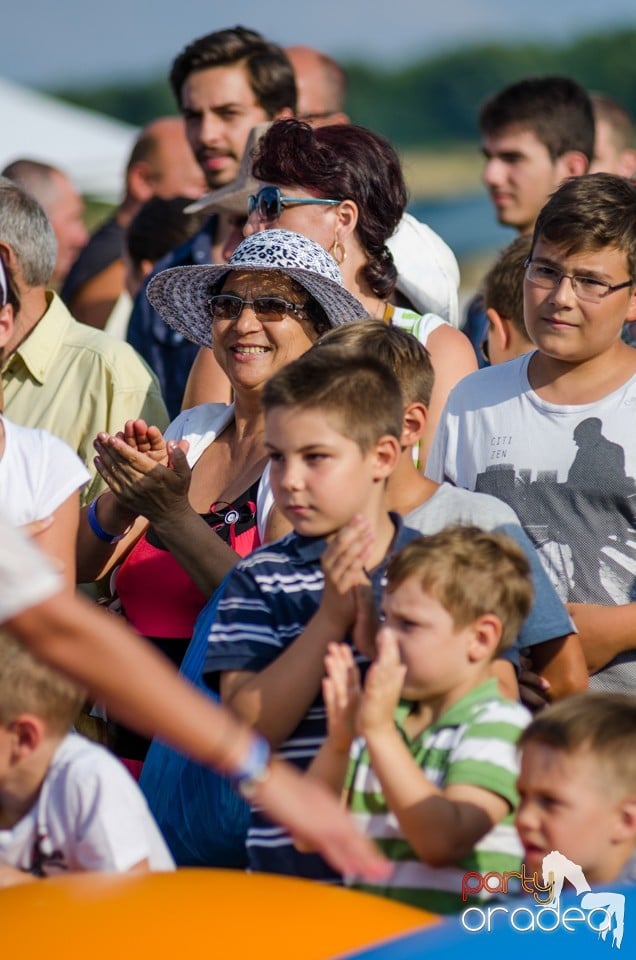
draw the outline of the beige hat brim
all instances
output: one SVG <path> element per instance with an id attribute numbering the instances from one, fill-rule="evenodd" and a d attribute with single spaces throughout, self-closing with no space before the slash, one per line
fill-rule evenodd
<path id="1" fill-rule="evenodd" d="M 271 122 L 257 124 L 250 132 L 237 176 L 231 183 L 207 194 L 185 207 L 185 213 L 214 212 L 224 212 L 247 217 L 247 212 L 249 196 L 257 192 L 259 184 L 253 177 L 251 172 L 254 153 L 261 138 L 271 126 Z"/>

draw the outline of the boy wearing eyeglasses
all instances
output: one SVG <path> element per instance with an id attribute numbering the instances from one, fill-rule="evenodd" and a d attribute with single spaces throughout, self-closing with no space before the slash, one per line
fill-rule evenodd
<path id="1" fill-rule="evenodd" d="M 428 477 L 500 497 L 516 511 L 577 626 L 591 676 L 591 688 L 622 691 L 636 690 L 636 437 L 631 413 L 636 405 L 636 352 L 620 340 L 623 325 L 636 319 L 636 186 L 626 179 L 607 174 L 594 174 L 566 181 L 543 207 L 536 224 L 524 279 L 524 310 L 526 329 L 537 350 L 464 379 L 450 395 L 427 465 Z"/>

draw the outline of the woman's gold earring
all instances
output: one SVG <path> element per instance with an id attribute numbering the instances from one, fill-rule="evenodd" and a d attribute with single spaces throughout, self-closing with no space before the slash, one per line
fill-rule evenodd
<path id="1" fill-rule="evenodd" d="M 333 243 L 329 251 L 329 252 L 339 266 L 346 260 L 347 255 L 346 250 L 342 242 L 336 239 Z"/>

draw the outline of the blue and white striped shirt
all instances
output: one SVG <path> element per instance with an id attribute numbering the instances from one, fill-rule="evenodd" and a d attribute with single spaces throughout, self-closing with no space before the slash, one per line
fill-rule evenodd
<path id="1" fill-rule="evenodd" d="M 278 541 L 258 549 L 240 561 L 229 576 L 213 622 L 209 624 L 208 647 L 203 675 L 211 685 L 216 685 L 219 674 L 225 671 L 261 671 L 276 659 L 303 631 L 320 604 L 324 582 L 320 561 L 327 544 L 322 538 L 308 538 L 291 533 Z M 334 879 L 335 875 L 318 856 L 298 853 L 284 830 L 272 824 L 254 810 L 247 840 L 249 863 L 253 870 L 321 879 Z M 279 755 L 301 769 L 306 769 L 326 737 L 326 713 L 319 684 L 315 699 L 300 723 L 278 750 Z M 390 514 L 397 530 L 391 548 L 384 560 L 371 574 L 372 584 L 378 606 L 389 556 L 420 534 L 403 525 L 398 515 Z M 361 657 L 357 658 L 362 667 L 368 662 Z"/>

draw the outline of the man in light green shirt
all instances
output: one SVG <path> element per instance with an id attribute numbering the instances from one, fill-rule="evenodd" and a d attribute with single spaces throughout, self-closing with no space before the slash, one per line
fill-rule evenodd
<path id="1" fill-rule="evenodd" d="M 46 289 L 55 262 L 56 242 L 49 221 L 38 203 L 15 184 L 0 177 L 0 252 L 11 273 L 20 303 L 15 322 L 15 331 L 1 358 L 4 411 L 10 419 L 25 426 L 43 428 L 64 440 L 77 452 L 91 473 L 91 480 L 82 493 L 82 504 L 90 503 L 106 486 L 93 465 L 93 439 L 100 430 L 114 433 L 122 429 L 126 420 L 141 418 L 163 429 L 169 420 L 156 378 L 131 346 L 75 321 L 57 295 Z"/>

